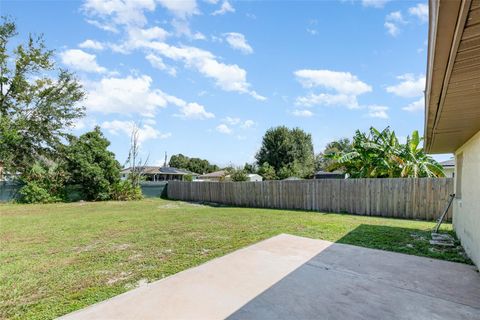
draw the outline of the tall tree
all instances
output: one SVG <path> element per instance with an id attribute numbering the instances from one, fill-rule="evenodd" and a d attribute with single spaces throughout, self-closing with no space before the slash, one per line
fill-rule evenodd
<path id="1" fill-rule="evenodd" d="M 218 166 L 210 164 L 208 160 L 197 158 L 190 158 L 182 154 L 178 154 L 176 155 L 172 155 L 169 162 L 169 166 L 182 169 L 189 170 L 189 171 L 201 174 L 213 172 L 219 170 Z"/>
<path id="2" fill-rule="evenodd" d="M 112 152 L 107 149 L 110 143 L 103 135 L 98 126 L 94 130 L 77 137 L 69 137 L 69 145 L 65 147 L 66 163 L 66 170 L 70 175 L 69 184 L 77 185 L 86 200 L 106 200 L 110 199 L 115 185 L 119 182 L 120 170 L 120 165 Z"/>
<path id="3" fill-rule="evenodd" d="M 53 58 L 53 51 L 47 50 L 42 36 L 29 35 L 27 42 L 16 46 L 13 50 L 9 50 L 9 42 L 18 34 L 15 22 L 3 17 L 0 26 L 0 158 L 8 170 L 23 173 L 41 157 L 54 158 L 58 155 L 58 148 L 63 139 L 67 137 L 67 129 L 72 126 L 75 120 L 84 115 L 84 108 L 78 104 L 85 97 L 81 86 L 72 73 L 56 68 Z"/>
<path id="4" fill-rule="evenodd" d="M 260 166 L 267 162 L 277 173 L 284 172 L 284 175 L 289 174 L 304 178 L 310 176 L 314 170 L 314 154 L 311 136 L 299 128 L 290 129 L 284 126 L 280 126 L 267 130 L 262 141 L 262 145 L 256 156 L 257 164 Z"/>

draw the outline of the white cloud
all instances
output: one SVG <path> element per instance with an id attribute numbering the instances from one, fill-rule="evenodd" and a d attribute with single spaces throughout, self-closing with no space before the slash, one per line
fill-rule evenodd
<path id="1" fill-rule="evenodd" d="M 153 116 L 158 108 L 166 107 L 167 102 L 162 91 L 151 88 L 152 79 L 149 76 L 144 75 L 136 77 L 129 76 L 125 78 L 106 77 L 97 82 L 87 83 L 85 84 L 88 94 L 85 103 L 86 108 L 90 111 L 106 113 L 114 113 L 127 114 L 138 113 L 147 116 Z"/>
<path id="2" fill-rule="evenodd" d="M 309 34 L 314 35 L 318 35 L 318 31 L 315 29 L 307 28 L 306 30 Z"/>
<path id="3" fill-rule="evenodd" d="M 128 32 L 129 40 L 131 41 L 131 45 L 133 45 L 136 47 L 141 47 L 145 42 L 152 41 L 163 41 L 170 35 L 167 31 L 162 28 L 155 26 L 155 27 L 143 29 L 141 28 L 129 28 Z"/>
<path id="4" fill-rule="evenodd" d="M 258 100 L 265 100 L 266 98 L 258 94 L 254 91 L 250 89 L 250 85 L 246 79 L 246 71 L 235 64 L 225 64 L 216 60 L 216 58 L 211 52 L 194 47 L 188 46 L 178 47 L 169 45 L 163 42 L 151 42 L 145 45 L 154 50 L 158 53 L 166 57 L 175 61 L 183 61 L 187 67 L 194 68 L 206 77 L 214 79 L 216 85 L 225 91 L 233 91 L 242 93 L 246 93 Z"/>
<path id="5" fill-rule="evenodd" d="M 129 76 L 125 78 L 103 78 L 100 82 L 87 83 L 86 87 L 88 91 L 87 99 L 85 105 L 89 111 L 108 113 L 131 114 L 136 113 L 148 117 L 153 117 L 158 108 L 163 108 L 170 104 L 179 107 L 180 114 L 174 114 L 180 117 L 192 119 L 206 119 L 216 117 L 213 113 L 207 112 L 203 106 L 195 102 L 188 102 L 157 89 L 151 88 L 152 79 L 149 76 L 143 75 L 136 77 Z"/>
<path id="6" fill-rule="evenodd" d="M 79 49 L 70 49 L 60 53 L 60 56 L 62 63 L 74 69 L 81 71 L 99 73 L 103 73 L 107 71 L 107 69 L 98 65 L 96 60 L 96 56 L 92 54 L 87 53 Z"/>
<path id="7" fill-rule="evenodd" d="M 104 20 L 108 17 L 111 17 L 111 23 L 118 25 L 133 25 L 142 26 L 146 24 L 147 20 L 144 14 L 144 11 L 152 11 L 156 8 L 155 0 L 86 0 L 86 1 L 83 7 L 88 15 L 97 17 Z M 97 25 L 100 26 L 106 22 L 97 22 Z M 115 28 L 112 25 L 111 28 Z"/>
<path id="8" fill-rule="evenodd" d="M 133 121 L 126 121 L 114 120 L 112 121 L 106 121 L 101 124 L 101 128 L 105 129 L 110 133 L 116 135 L 121 133 L 127 136 L 130 136 L 135 124 Z M 138 128 L 138 139 L 140 144 L 148 140 L 155 139 L 165 139 L 170 137 L 172 133 L 163 133 L 156 129 L 150 125 L 146 124 Z"/>
<path id="9" fill-rule="evenodd" d="M 190 29 L 190 25 L 188 20 L 179 18 L 177 19 L 173 19 L 171 22 L 172 27 L 175 29 L 175 34 L 178 36 L 186 36 L 188 39 L 193 40 L 205 40 L 206 36 L 200 32 L 194 32 Z"/>
<path id="10" fill-rule="evenodd" d="M 151 11 L 155 9 L 155 3 L 150 0 L 87 0 L 84 8 L 87 13 L 115 25 L 124 25 L 127 32 L 127 40 L 120 44 L 110 44 L 109 47 L 116 52 L 127 53 L 135 49 L 147 50 L 146 54 L 155 53 L 157 56 L 183 62 L 185 66 L 196 70 L 206 77 L 214 80 L 216 86 L 223 90 L 249 94 L 255 99 L 262 101 L 267 99 L 253 90 L 247 80 L 247 71 L 235 64 L 224 63 L 209 51 L 190 46 L 181 46 L 170 45 L 165 42 L 165 38 L 170 34 L 158 26 L 148 29 L 142 29 L 146 22 L 145 11 Z M 198 32 L 193 33 L 189 30 L 188 21 L 183 17 L 195 13 L 196 1 L 161 0 L 161 4 L 171 11 L 178 13 L 172 22 L 177 31 L 184 34 L 193 39 L 205 39 L 204 35 Z M 234 10 L 226 0 L 221 7 L 228 11 Z M 156 58 L 157 67 L 164 68 Z"/>
<path id="11" fill-rule="evenodd" d="M 193 102 L 194 103 L 186 103 L 180 106 L 180 110 L 181 114 L 178 116 L 191 119 L 205 119 L 214 118 L 215 116 L 214 114 L 205 110 L 204 106 L 201 105 L 197 103 Z"/>
<path id="12" fill-rule="evenodd" d="M 86 19 L 86 22 L 100 29 L 114 33 L 118 33 L 119 32 L 118 30 L 113 24 L 105 22 L 100 22 L 96 20 L 90 19 Z"/>
<path id="13" fill-rule="evenodd" d="M 421 98 L 411 103 L 405 107 L 402 108 L 403 110 L 411 112 L 415 112 L 424 110 L 425 103 L 424 98 L 425 97 L 421 97 Z"/>
<path id="14" fill-rule="evenodd" d="M 312 106 L 316 105 L 335 106 L 344 106 L 350 109 L 356 109 L 360 107 L 355 95 L 339 94 L 335 94 L 321 93 L 319 94 L 311 94 L 297 98 L 295 104 L 301 106 Z"/>
<path id="15" fill-rule="evenodd" d="M 296 109 L 291 113 L 295 116 L 300 117 L 311 117 L 315 114 L 309 110 L 304 110 Z"/>
<path id="16" fill-rule="evenodd" d="M 395 24 L 391 22 L 386 22 L 385 21 L 384 26 L 387 30 L 387 31 L 390 35 L 394 36 L 394 37 L 398 35 L 400 31 L 396 24 Z"/>
<path id="17" fill-rule="evenodd" d="M 389 107 L 376 105 L 371 105 L 369 106 L 368 107 L 368 111 L 367 115 L 370 117 L 375 118 L 388 119 L 389 117 L 387 112 Z"/>
<path id="18" fill-rule="evenodd" d="M 356 96 L 372 91 L 372 87 L 359 79 L 354 75 L 348 72 L 341 72 L 326 70 L 299 70 L 294 73 L 304 88 L 311 88 L 320 87 L 328 91 L 333 91 L 333 93 L 318 93 L 320 94 L 311 93 L 305 96 L 299 97 L 296 100 L 296 105 L 307 106 L 319 105 L 334 106 L 338 105 L 347 107 L 351 109 L 360 108 Z"/>
<path id="19" fill-rule="evenodd" d="M 79 46 L 80 48 L 98 50 L 100 51 L 106 48 L 105 47 L 101 42 L 89 39 L 88 39 L 83 42 L 79 44 Z"/>
<path id="20" fill-rule="evenodd" d="M 225 33 L 224 35 L 225 39 L 230 46 L 232 48 L 240 51 L 245 54 L 249 54 L 253 53 L 253 49 L 248 43 L 244 35 L 240 33 L 235 32 L 231 32 L 229 33 Z"/>
<path id="21" fill-rule="evenodd" d="M 228 124 L 231 125 L 236 125 L 240 123 L 241 121 L 241 119 L 236 117 L 230 117 L 228 116 L 221 121 L 223 121 Z"/>
<path id="22" fill-rule="evenodd" d="M 211 15 L 221 15 L 225 14 L 229 12 L 235 12 L 235 8 L 230 4 L 228 0 L 224 0 L 220 8 L 212 13 Z"/>
<path id="23" fill-rule="evenodd" d="M 216 127 L 216 130 L 222 133 L 228 134 L 233 133 L 233 128 L 231 127 L 235 127 L 243 129 L 248 129 L 253 127 L 257 124 L 252 120 L 250 119 L 243 121 L 237 117 L 233 117 L 227 116 L 221 120 L 223 123 Z"/>
<path id="24" fill-rule="evenodd" d="M 391 1 L 389 0 L 362 0 L 362 5 L 366 7 L 383 8 L 387 2 Z"/>
<path id="25" fill-rule="evenodd" d="M 168 103 L 172 104 L 180 108 L 180 114 L 175 114 L 175 116 L 192 119 L 205 119 L 214 118 L 215 116 L 213 113 L 207 112 L 203 106 L 195 102 L 187 102 L 182 99 L 176 97 L 168 94 L 163 94 L 164 98 L 166 99 Z"/>
<path id="26" fill-rule="evenodd" d="M 404 20 L 403 16 L 400 11 L 395 11 L 390 13 L 386 16 L 384 26 L 387 30 L 387 31 L 391 36 L 396 37 L 400 32 L 400 25 L 402 25 L 408 23 Z"/>
<path id="27" fill-rule="evenodd" d="M 331 89 L 343 94 L 348 94 L 357 95 L 372 91 L 371 86 L 361 81 L 354 75 L 348 72 L 341 72 L 326 70 L 314 70 L 305 69 L 301 70 L 295 71 L 295 75 L 302 85 L 306 88 L 319 87 L 323 87 L 327 89 Z"/>
<path id="28" fill-rule="evenodd" d="M 387 92 L 392 93 L 398 96 L 406 98 L 410 98 L 422 96 L 425 88 L 425 83 L 426 79 L 424 75 L 418 75 L 416 76 L 412 74 L 405 74 L 397 77 L 397 79 L 402 80 L 399 84 L 387 87 L 386 90 Z"/>
<path id="29" fill-rule="evenodd" d="M 196 0 L 157 0 L 160 4 L 175 15 L 179 17 L 184 18 L 199 13 Z"/>
<path id="30" fill-rule="evenodd" d="M 216 131 L 217 131 L 224 134 L 231 134 L 232 132 L 232 130 L 225 124 L 221 124 L 216 127 Z"/>
<path id="31" fill-rule="evenodd" d="M 255 126 L 256 123 L 252 120 L 247 120 L 243 122 L 242 127 L 245 128 L 249 128 Z"/>
<path id="32" fill-rule="evenodd" d="M 429 14 L 428 5 L 423 3 L 419 3 L 414 7 L 410 7 L 408 10 L 411 15 L 415 16 L 423 23 L 428 22 L 429 16 Z"/>
<path id="33" fill-rule="evenodd" d="M 391 21 L 401 23 L 406 23 L 406 22 L 403 17 L 400 11 L 395 11 L 390 13 L 386 16 L 386 20 L 389 21 Z"/>
<path id="34" fill-rule="evenodd" d="M 148 60 L 153 67 L 160 70 L 165 71 L 169 74 L 173 76 L 176 76 L 176 70 L 174 67 L 168 66 L 164 63 L 162 58 L 157 56 L 153 54 L 148 54 L 145 58 Z"/>

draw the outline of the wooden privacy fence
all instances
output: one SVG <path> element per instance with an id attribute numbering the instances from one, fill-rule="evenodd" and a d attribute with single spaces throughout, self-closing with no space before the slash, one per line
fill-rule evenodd
<path id="1" fill-rule="evenodd" d="M 447 204 L 448 198 L 453 191 L 453 180 L 449 178 L 386 178 L 382 179 L 337 179 L 315 180 L 284 181 L 244 182 L 192 182 L 170 181 L 167 190 L 168 198 L 178 200 L 219 203 L 228 205 L 249 207 L 308 210 L 327 212 L 343 212 L 352 214 L 391 217 L 426 220 L 434 220 L 440 216 Z M 451 219 L 451 209 L 446 218 Z"/>

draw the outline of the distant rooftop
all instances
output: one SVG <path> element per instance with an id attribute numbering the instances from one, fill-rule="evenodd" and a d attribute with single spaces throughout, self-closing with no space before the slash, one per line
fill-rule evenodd
<path id="1" fill-rule="evenodd" d="M 141 166 L 136 168 L 137 170 L 141 170 L 145 173 L 150 174 L 166 174 L 185 175 L 198 175 L 197 173 L 191 172 L 187 170 L 175 168 L 174 167 L 156 166 Z M 121 173 L 128 173 L 132 171 L 131 167 L 127 168 L 122 169 Z"/>
<path id="2" fill-rule="evenodd" d="M 455 165 L 455 159 L 451 158 L 453 159 L 451 159 L 444 161 L 438 163 L 444 167 L 454 167 Z"/>
<path id="3" fill-rule="evenodd" d="M 200 178 L 212 178 L 223 177 L 227 175 L 227 174 L 226 170 L 219 170 L 221 171 L 217 171 L 205 174 L 200 176 Z"/>

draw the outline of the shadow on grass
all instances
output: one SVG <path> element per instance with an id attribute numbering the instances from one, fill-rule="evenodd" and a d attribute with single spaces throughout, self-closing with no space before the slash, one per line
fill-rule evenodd
<path id="1" fill-rule="evenodd" d="M 361 224 L 344 236 L 335 242 L 370 248 L 428 257 L 463 263 L 472 264 L 471 260 L 468 258 L 452 230 L 447 232 L 455 238 L 455 243 L 454 247 L 443 247 L 431 245 L 429 242 L 431 239 L 431 230 L 426 230 L 387 226 L 377 225 Z"/>

